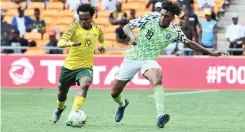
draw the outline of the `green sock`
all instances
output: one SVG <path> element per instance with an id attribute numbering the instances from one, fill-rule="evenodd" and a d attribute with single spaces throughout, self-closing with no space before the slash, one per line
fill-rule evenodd
<path id="1" fill-rule="evenodd" d="M 117 96 L 119 97 L 113 98 L 115 102 L 119 104 L 119 107 L 124 107 L 125 105 L 125 100 L 121 95 Z"/>
<path id="2" fill-rule="evenodd" d="M 162 85 L 158 85 L 154 87 L 154 97 L 156 106 L 157 116 L 157 117 L 163 114 L 164 112 L 164 87 L 163 89 Z"/>

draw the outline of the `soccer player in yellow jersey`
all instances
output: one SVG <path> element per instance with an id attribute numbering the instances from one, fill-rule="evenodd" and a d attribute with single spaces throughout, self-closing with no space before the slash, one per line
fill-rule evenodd
<path id="1" fill-rule="evenodd" d="M 79 21 L 72 23 L 64 33 L 58 43 L 58 47 L 63 48 L 69 48 L 69 52 L 64 62 L 64 64 L 61 70 L 59 82 L 59 90 L 57 102 L 57 109 L 52 116 L 52 120 L 55 124 L 59 120 L 62 113 L 66 106 L 65 104 L 67 97 L 67 95 L 69 88 L 77 83 L 80 87 L 79 91 L 76 96 L 72 107 L 72 111 L 80 110 L 84 103 L 85 102 L 88 89 L 93 79 L 93 71 L 92 67 L 93 65 L 93 61 L 94 51 L 96 47 L 96 41 L 99 40 L 100 44 L 99 51 L 103 54 L 106 50 L 105 51 L 106 45 L 104 39 L 104 35 L 100 27 L 92 23 L 92 19 L 95 12 L 94 7 L 88 4 L 82 4 L 78 7 L 77 12 L 79 16 Z"/>

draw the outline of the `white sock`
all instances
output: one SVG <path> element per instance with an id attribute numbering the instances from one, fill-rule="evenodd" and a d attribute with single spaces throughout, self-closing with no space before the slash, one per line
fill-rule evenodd
<path id="1" fill-rule="evenodd" d="M 156 110 L 157 114 L 158 117 L 164 113 L 164 90 L 162 86 L 163 85 L 158 85 L 154 87 L 155 91 L 154 89 L 154 98 L 156 106 Z"/>
<path id="2" fill-rule="evenodd" d="M 161 115 L 163 114 L 164 109 L 164 105 L 157 104 L 156 107 L 157 114 L 157 118 Z"/>

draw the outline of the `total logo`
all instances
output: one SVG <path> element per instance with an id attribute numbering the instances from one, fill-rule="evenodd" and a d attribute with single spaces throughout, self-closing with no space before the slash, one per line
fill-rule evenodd
<path id="1" fill-rule="evenodd" d="M 20 59 L 15 61 L 11 64 L 11 68 L 9 72 L 9 74 L 11 78 L 12 79 L 14 84 L 19 85 L 28 83 L 33 76 L 34 74 L 34 68 L 33 66 L 27 58 L 22 58 Z"/>

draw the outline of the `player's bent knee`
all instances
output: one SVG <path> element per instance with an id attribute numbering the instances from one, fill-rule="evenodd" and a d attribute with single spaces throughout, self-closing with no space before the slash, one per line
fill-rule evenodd
<path id="1" fill-rule="evenodd" d="M 92 83 L 92 78 L 84 78 L 79 81 L 80 83 L 80 89 L 84 89 L 82 90 L 87 91 L 89 87 Z"/>
<path id="2" fill-rule="evenodd" d="M 156 77 L 153 79 L 153 83 L 152 81 L 153 86 L 160 85 L 162 84 L 162 76 L 157 76 L 159 77 Z"/>
<path id="3" fill-rule="evenodd" d="M 81 84 L 80 85 L 80 89 L 86 91 L 87 91 L 90 85 L 91 84 L 85 83 Z"/>
<path id="4" fill-rule="evenodd" d="M 69 87 L 60 85 L 59 88 L 59 93 L 62 94 L 67 94 L 69 89 Z"/>

